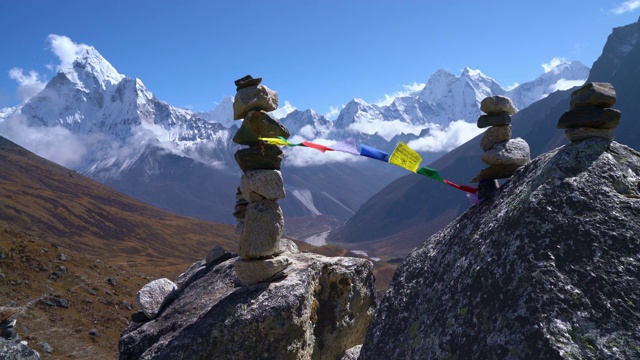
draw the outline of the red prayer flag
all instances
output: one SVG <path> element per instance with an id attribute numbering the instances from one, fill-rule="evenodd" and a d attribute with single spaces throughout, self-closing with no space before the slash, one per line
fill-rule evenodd
<path id="1" fill-rule="evenodd" d="M 460 190 L 470 193 L 474 194 L 477 193 L 478 189 L 472 187 L 461 185 L 456 184 L 447 180 L 444 180 L 445 183 Z"/>
<path id="2" fill-rule="evenodd" d="M 320 151 L 324 153 L 326 151 L 333 151 L 333 149 L 329 147 L 322 145 L 314 143 L 307 141 L 303 141 L 301 144 L 304 146 L 308 147 L 313 148 Z"/>

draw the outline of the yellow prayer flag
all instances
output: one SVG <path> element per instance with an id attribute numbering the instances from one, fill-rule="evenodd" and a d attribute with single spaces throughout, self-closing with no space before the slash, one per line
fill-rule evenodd
<path id="1" fill-rule="evenodd" d="M 267 142 L 268 144 L 282 146 L 288 146 L 289 144 L 287 141 L 279 138 L 261 138 L 260 136 L 259 140 Z"/>
<path id="2" fill-rule="evenodd" d="M 420 164 L 422 159 L 420 155 L 415 151 L 407 146 L 404 142 L 400 142 L 395 149 L 391 155 L 389 159 L 389 163 L 399 166 L 408 170 L 415 173 L 418 168 Z"/>

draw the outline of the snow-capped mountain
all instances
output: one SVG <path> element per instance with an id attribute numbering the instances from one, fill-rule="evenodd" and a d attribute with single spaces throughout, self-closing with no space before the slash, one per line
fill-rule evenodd
<path id="1" fill-rule="evenodd" d="M 79 160 L 71 166 L 76 170 L 136 198 L 171 211 L 208 220 L 233 223 L 234 197 L 241 173 L 232 154 L 240 147 L 230 141 L 242 121 L 232 121 L 233 97 L 226 97 L 212 112 L 198 113 L 172 106 L 155 98 L 140 79 L 129 78 L 119 72 L 91 46 L 81 50 L 72 64 L 59 70 L 41 92 L 20 106 L 0 110 L 0 133 L 20 144 L 15 134 L 48 133 L 61 135 L 53 147 L 69 150 L 69 145 L 76 145 L 71 150 Z M 399 141 L 409 142 L 438 133 L 437 140 L 447 136 L 444 130 L 452 121 L 463 119 L 473 126 L 479 114 L 479 102 L 486 96 L 506 93 L 496 82 L 479 71 L 466 68 L 459 77 L 440 69 L 433 74 L 423 90 L 394 100 L 387 106 L 371 105 L 361 99 L 353 99 L 342 110 L 335 121 L 330 121 L 313 110 L 298 111 L 287 102 L 272 114 L 286 125 L 294 136 L 307 140 L 323 139 L 328 142 L 354 137 L 357 143 L 364 143 L 390 152 Z M 345 221 L 371 196 L 403 172 L 388 165 L 379 171 L 376 162 L 359 161 L 346 163 L 328 161 L 315 163 L 306 158 L 314 152 L 291 154 L 293 150 L 285 149 L 290 160 L 283 163 L 283 174 L 289 195 L 281 204 L 286 217 L 327 216 Z M 574 80 L 569 63 L 563 71 L 537 79 L 531 89 L 552 89 L 557 79 Z M 521 91 L 523 102 L 543 95 L 527 95 L 527 91 Z M 445 152 L 446 147 L 433 147 L 430 151 Z M 424 161 L 435 160 L 433 154 Z"/>

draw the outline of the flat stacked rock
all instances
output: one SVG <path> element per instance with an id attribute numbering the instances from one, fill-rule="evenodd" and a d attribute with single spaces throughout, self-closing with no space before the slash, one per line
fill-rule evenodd
<path id="1" fill-rule="evenodd" d="M 259 138 L 290 137 L 289 131 L 279 122 L 267 113 L 276 109 L 278 105 L 278 93 L 261 84 L 262 79 L 248 75 L 235 81 L 237 89 L 233 107 L 235 120 L 244 119 L 240 128 L 233 138 L 234 143 L 249 146 L 236 152 L 235 158 L 243 173 L 236 195 L 236 203 L 233 214 L 238 221 L 236 232 L 240 235 L 239 254 L 240 258 L 235 265 L 236 274 L 243 284 L 248 285 L 278 278 L 291 263 L 290 259 L 282 255 L 287 249 L 287 242 L 281 238 L 284 226 L 284 218 L 277 201 L 285 197 L 284 183 L 280 171 L 283 154 L 279 147 L 261 142 Z"/>
<path id="2" fill-rule="evenodd" d="M 616 92 L 612 85 L 608 83 L 602 83 L 592 82 L 585 85 L 572 93 L 570 105 L 570 110 L 564 113 L 559 120 L 556 128 L 565 129 L 565 135 L 572 143 L 595 137 L 604 138 L 610 140 L 614 140 L 614 129 L 618 126 L 622 113 L 618 110 L 609 108 L 616 103 Z"/>
<path id="3" fill-rule="evenodd" d="M 491 166 L 483 169 L 471 182 L 482 182 L 483 186 L 479 190 L 478 198 L 484 198 L 487 192 L 497 189 L 497 180 L 511 177 L 517 169 L 530 161 L 530 149 L 526 141 L 520 138 L 512 139 L 511 116 L 517 112 L 512 100 L 503 96 L 492 96 L 484 99 L 481 103 L 480 109 L 487 114 L 479 117 L 477 127 L 482 128 L 489 127 L 485 132 L 480 144 L 484 152 L 480 160 Z"/>

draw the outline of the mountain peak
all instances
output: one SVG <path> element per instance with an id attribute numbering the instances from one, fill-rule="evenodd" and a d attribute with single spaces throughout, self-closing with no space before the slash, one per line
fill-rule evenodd
<path id="1" fill-rule="evenodd" d="M 93 89 L 98 84 L 103 90 L 108 86 L 113 86 L 118 84 L 125 76 L 121 74 L 92 46 L 85 46 L 78 50 L 76 58 L 71 65 L 60 69 L 69 79 L 85 90 Z"/>

